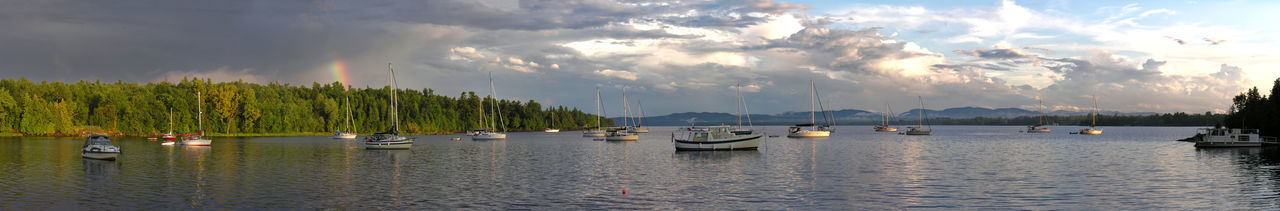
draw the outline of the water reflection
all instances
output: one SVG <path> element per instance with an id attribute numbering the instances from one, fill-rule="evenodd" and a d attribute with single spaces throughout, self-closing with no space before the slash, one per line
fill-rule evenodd
<path id="1" fill-rule="evenodd" d="M 674 151 L 672 157 L 682 161 L 722 161 L 745 160 L 757 160 L 761 158 L 761 152 L 754 150 L 740 150 L 736 151 Z"/>
<path id="2" fill-rule="evenodd" d="M 405 170 L 412 156 L 412 150 L 365 150 L 366 165 L 364 169 L 371 169 L 378 172 L 373 172 L 366 178 L 361 179 L 372 184 L 365 185 L 372 190 L 386 190 L 385 195 L 381 195 L 372 199 L 366 199 L 383 203 L 388 206 L 399 207 L 404 204 L 402 192 Z"/>
<path id="3" fill-rule="evenodd" d="M 81 163 L 84 170 L 85 178 L 90 189 L 97 188 L 105 188 L 112 184 L 111 181 L 112 177 L 119 174 L 120 163 L 115 161 L 111 161 L 91 159 L 82 159 Z"/>

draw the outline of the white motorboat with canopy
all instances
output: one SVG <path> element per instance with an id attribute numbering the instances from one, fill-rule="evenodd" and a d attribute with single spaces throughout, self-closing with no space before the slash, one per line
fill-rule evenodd
<path id="1" fill-rule="evenodd" d="M 112 144 L 111 140 L 107 136 L 94 134 L 87 137 L 82 148 L 82 158 L 105 160 L 115 160 L 118 156 L 122 152 L 120 148 Z"/>
<path id="2" fill-rule="evenodd" d="M 753 150 L 757 149 L 761 141 L 763 133 L 751 134 L 742 134 L 732 133 L 730 126 L 712 126 L 714 127 L 698 128 L 696 127 L 690 128 L 682 134 L 672 133 L 672 141 L 677 151 L 723 150 Z"/>

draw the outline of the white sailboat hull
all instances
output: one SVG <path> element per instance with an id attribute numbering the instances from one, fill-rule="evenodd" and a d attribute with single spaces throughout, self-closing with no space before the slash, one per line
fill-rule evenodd
<path id="1" fill-rule="evenodd" d="M 85 158 L 91 159 L 106 160 L 115 160 L 118 156 L 121 153 L 117 152 L 89 152 L 85 151 L 83 152 L 82 153 L 82 157 Z"/>
<path id="2" fill-rule="evenodd" d="M 906 132 L 905 131 L 905 135 L 931 135 L 931 130 L 910 130 Z"/>
<path id="3" fill-rule="evenodd" d="M 544 132 L 549 133 L 557 133 L 561 131 L 558 129 L 544 129 Z"/>
<path id="4" fill-rule="evenodd" d="M 1102 134 L 1102 130 L 1098 130 L 1090 128 L 1088 129 L 1084 129 L 1079 132 L 1079 134 L 1084 135 L 1098 135 Z"/>
<path id="5" fill-rule="evenodd" d="M 336 134 L 332 137 L 335 139 L 356 139 L 357 135 L 354 133 L 338 133 L 340 134 Z"/>
<path id="6" fill-rule="evenodd" d="M 210 139 L 200 138 L 197 138 L 193 139 L 183 140 L 181 144 L 183 145 L 192 146 L 211 146 L 211 141 Z"/>
<path id="7" fill-rule="evenodd" d="M 1048 128 L 1035 128 L 1037 129 L 1032 129 L 1025 132 L 1029 133 L 1049 133 L 1052 131 Z"/>
<path id="8" fill-rule="evenodd" d="M 584 131 L 583 136 L 584 137 L 604 137 L 606 136 L 606 132 L 605 131 L 595 130 L 587 130 L 589 131 Z"/>
<path id="9" fill-rule="evenodd" d="M 638 141 L 639 137 L 637 134 L 628 134 L 624 135 L 611 135 L 604 138 L 608 141 Z"/>
<path id="10" fill-rule="evenodd" d="M 365 147 L 367 149 L 410 149 L 413 143 L 411 139 L 407 141 L 403 141 L 383 142 L 366 142 Z"/>
<path id="11" fill-rule="evenodd" d="M 481 133 L 471 137 L 474 140 L 505 140 L 507 136 L 507 134 L 499 133 Z"/>
<path id="12" fill-rule="evenodd" d="M 409 138 L 401 136 L 388 137 L 390 138 L 383 140 L 369 140 L 365 142 L 365 149 L 409 149 L 412 147 L 414 139 Z"/>
<path id="13" fill-rule="evenodd" d="M 649 131 L 649 129 L 641 128 L 631 128 L 633 129 L 629 129 L 628 132 L 635 133 L 648 133 Z"/>
<path id="14" fill-rule="evenodd" d="M 801 138 L 822 137 L 829 137 L 830 135 L 830 131 L 825 131 L 803 130 L 798 130 L 800 131 L 789 132 L 787 136 L 793 138 Z"/>

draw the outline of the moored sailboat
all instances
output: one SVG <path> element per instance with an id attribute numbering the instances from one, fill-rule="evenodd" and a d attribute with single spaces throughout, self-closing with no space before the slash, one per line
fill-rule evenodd
<path id="1" fill-rule="evenodd" d="M 920 108 L 918 116 L 919 122 L 916 127 L 908 127 L 908 130 L 903 134 L 908 135 L 931 135 L 931 128 L 925 128 L 923 123 L 925 106 L 924 108 L 922 97 L 918 96 L 921 107 Z"/>
<path id="2" fill-rule="evenodd" d="M 211 146 L 211 139 L 206 138 L 202 137 L 203 133 L 203 126 L 202 122 L 203 116 L 203 102 L 201 93 L 197 91 L 198 111 L 198 129 L 197 134 L 191 135 L 185 135 L 184 140 L 178 144 L 190 146 Z"/>
<path id="3" fill-rule="evenodd" d="M 1091 123 L 1089 128 L 1082 129 L 1077 133 L 1083 135 L 1099 135 L 1103 132 L 1101 128 L 1096 128 L 1096 118 L 1098 114 L 1098 110 L 1096 102 L 1096 96 L 1093 96 L 1092 99 L 1094 109 L 1090 113 Z"/>
<path id="4" fill-rule="evenodd" d="M 606 131 L 602 130 L 601 125 L 601 117 L 605 115 L 602 109 L 602 101 L 600 101 L 600 97 L 599 86 L 596 89 L 595 101 L 596 111 L 596 121 L 597 125 L 594 129 L 588 128 L 583 131 L 583 137 L 603 137 L 607 136 Z"/>
<path id="5" fill-rule="evenodd" d="M 473 140 L 505 140 L 507 136 L 505 133 L 496 131 L 494 128 L 501 126 L 505 127 L 504 124 L 498 124 L 497 121 L 502 121 L 500 108 L 498 104 L 498 99 L 493 84 L 492 73 L 489 73 L 490 91 L 490 97 L 492 97 L 493 101 L 490 105 L 490 109 L 494 111 L 494 115 L 489 115 L 490 129 L 479 131 L 474 135 L 472 137 Z"/>
<path id="6" fill-rule="evenodd" d="M 1027 130 L 1025 131 L 1028 133 L 1047 133 L 1051 132 L 1051 129 L 1044 127 L 1044 119 L 1045 115 L 1043 111 L 1043 103 L 1041 100 L 1038 109 L 1040 113 L 1039 122 L 1035 125 L 1028 126 Z"/>
<path id="7" fill-rule="evenodd" d="M 374 134 L 365 138 L 365 149 L 411 149 L 414 139 L 399 135 L 398 112 L 398 107 L 396 99 L 396 92 L 398 88 L 395 79 L 394 71 L 390 63 L 388 63 L 389 79 L 390 84 L 389 95 L 389 99 L 390 103 L 389 107 L 390 111 L 388 114 L 392 122 L 393 126 L 389 131 Z"/>
<path id="8" fill-rule="evenodd" d="M 741 85 L 740 83 L 736 85 L 737 103 L 738 108 L 737 121 L 737 126 L 730 129 L 730 132 L 734 134 L 743 135 L 750 134 L 754 133 L 754 128 L 752 123 L 750 119 L 749 112 L 747 109 L 745 101 L 741 93 Z M 744 115 L 744 111 L 746 111 L 746 116 L 748 120 L 748 125 L 751 128 L 744 128 L 742 124 L 742 119 Z"/>
<path id="9" fill-rule="evenodd" d="M 162 135 L 161 139 L 163 140 L 161 144 L 162 145 L 171 145 L 175 144 L 176 138 L 176 137 L 173 132 L 172 127 L 173 123 L 172 122 L 173 117 L 172 116 L 172 109 L 170 106 L 168 114 L 168 121 L 169 119 L 168 126 L 168 132 Z"/>
<path id="10" fill-rule="evenodd" d="M 344 98 L 344 102 L 346 103 L 346 131 L 335 131 L 333 138 L 338 139 L 355 139 L 357 135 L 352 128 L 352 121 L 350 109 L 350 103 L 349 98 Z"/>
<path id="11" fill-rule="evenodd" d="M 610 141 L 637 141 L 639 138 L 637 133 L 631 132 L 631 129 L 635 127 L 629 123 L 631 123 L 630 119 L 629 121 L 630 115 L 626 93 L 626 88 L 624 87 L 622 88 L 623 112 L 623 127 L 616 129 L 610 130 L 606 133 L 605 140 Z"/>
<path id="12" fill-rule="evenodd" d="M 890 116 L 889 116 L 892 112 L 887 102 L 885 104 L 886 109 L 883 113 L 882 118 L 882 122 L 881 124 L 874 127 L 873 126 L 874 131 L 879 132 L 894 132 L 898 131 L 898 127 L 892 127 L 888 124 L 890 120 Z"/>
<path id="13" fill-rule="evenodd" d="M 815 101 L 816 91 L 816 87 L 811 79 L 810 87 L 811 109 L 810 118 L 811 116 L 811 122 L 806 124 L 797 124 L 788 129 L 788 137 L 797 138 L 822 137 L 829 137 L 831 132 L 826 127 L 830 125 L 818 126 L 816 124 L 815 115 L 816 105 Z M 824 108 L 824 119 L 826 119 L 825 110 Z"/>

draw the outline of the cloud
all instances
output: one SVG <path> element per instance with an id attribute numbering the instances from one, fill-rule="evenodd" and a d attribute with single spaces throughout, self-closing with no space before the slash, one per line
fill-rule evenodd
<path id="1" fill-rule="evenodd" d="M 252 75 L 253 69 L 243 69 L 235 70 L 225 66 L 209 71 L 170 71 L 163 75 L 152 79 L 153 82 L 176 82 L 184 78 L 189 79 L 193 78 L 208 79 L 214 82 L 231 82 L 240 81 L 252 83 L 265 84 L 272 81 L 265 77 L 253 74 Z"/>
<path id="2" fill-rule="evenodd" d="M 605 70 L 598 70 L 594 72 L 597 76 L 598 75 L 604 76 L 610 78 L 615 78 L 633 81 L 637 80 L 638 78 L 637 74 L 634 72 L 618 70 L 603 69 Z"/>
<path id="3" fill-rule="evenodd" d="M 1225 42 L 1227 41 L 1225 40 L 1211 39 L 1211 38 L 1206 37 L 1202 39 L 1212 45 L 1218 45 Z"/>
<path id="4" fill-rule="evenodd" d="M 1169 39 L 1174 41 L 1180 45 L 1186 45 L 1187 43 L 1186 41 L 1182 39 L 1176 38 L 1169 36 L 1165 36 L 1165 38 Z"/>
<path id="5" fill-rule="evenodd" d="M 473 60 L 479 60 L 485 58 L 485 56 L 477 52 L 474 48 L 470 47 L 458 47 L 450 49 L 450 52 L 458 56 Z"/>

